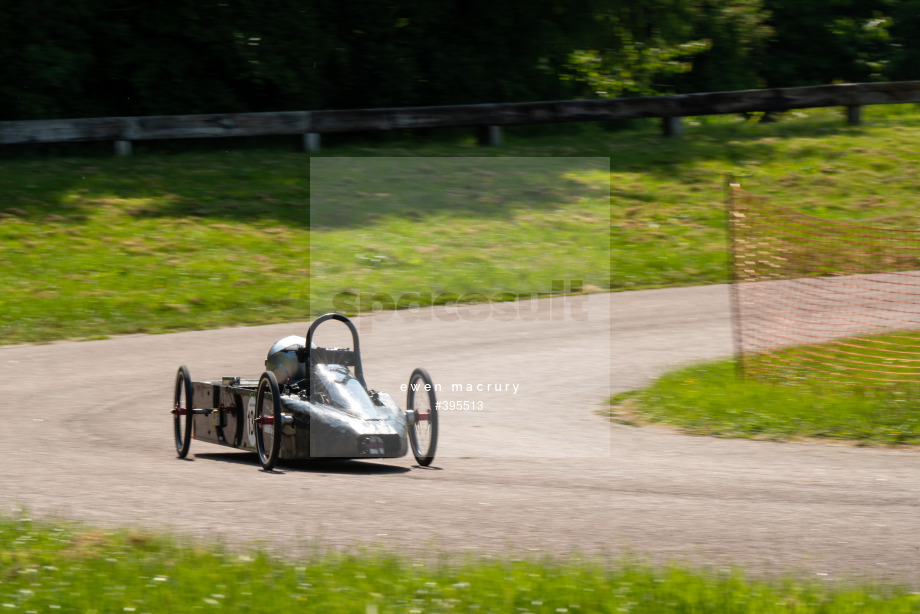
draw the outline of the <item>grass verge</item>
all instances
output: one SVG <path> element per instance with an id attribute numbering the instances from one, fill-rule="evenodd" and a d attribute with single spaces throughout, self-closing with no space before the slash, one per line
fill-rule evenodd
<path id="1" fill-rule="evenodd" d="M 912 106 L 868 107 L 863 127 L 845 126 L 837 110 L 787 114 L 777 123 L 761 124 L 730 116 L 690 120 L 682 138 L 665 139 L 651 126 L 610 133 L 595 125 L 552 136 L 519 136 L 510 128 L 503 148 L 476 148 L 471 139 L 337 146 L 315 156 L 276 150 L 193 151 L 184 153 L 142 153 L 128 158 L 88 157 L 3 159 L 0 171 L 0 344 L 300 320 L 329 309 L 330 298 L 342 293 L 387 295 L 396 303 L 405 292 L 438 299 L 472 292 L 506 298 L 554 291 L 554 280 L 580 280 L 588 289 L 613 290 L 720 282 L 725 281 L 725 243 L 722 204 L 722 172 L 738 172 L 753 192 L 813 215 L 835 219 L 890 217 L 914 202 L 920 182 L 915 144 L 920 138 L 920 113 Z M 500 165 L 445 173 L 423 159 L 606 159 L 610 170 L 599 175 L 591 166 L 526 175 Z M 344 160 L 352 167 L 318 192 L 311 184 L 311 160 Z M 402 168 L 360 172 L 367 159 L 410 161 Z M 394 185 L 414 186 L 409 200 L 389 190 Z M 311 229 L 311 213 L 323 218 Z"/>
<path id="2" fill-rule="evenodd" d="M 916 612 L 920 603 L 917 593 L 895 586 L 831 586 L 795 579 L 764 581 L 746 579 L 741 573 L 695 571 L 675 566 L 662 569 L 626 562 L 613 566 L 574 560 L 515 561 L 469 560 L 463 563 L 430 563 L 382 553 L 355 555 L 320 554 L 302 562 L 278 560 L 260 552 L 231 553 L 212 547 L 199 548 L 180 545 L 171 537 L 126 531 L 109 532 L 64 524 L 37 523 L 24 518 L 0 518 L 0 605 L 4 610 L 26 612 L 175 612 L 179 611 L 368 613 L 480 611 L 485 612 L 851 612 Z"/>
<path id="3" fill-rule="evenodd" d="M 828 384 L 817 377 L 802 375 L 791 380 L 764 381 L 759 379 L 737 377 L 734 360 L 728 359 L 694 365 L 669 372 L 644 389 L 615 396 L 611 400 L 611 416 L 617 421 L 634 424 L 644 422 L 674 425 L 691 434 L 778 440 L 809 438 L 853 441 L 863 445 L 919 444 L 920 438 L 920 399 L 902 390 L 878 390 L 857 385 Z"/>

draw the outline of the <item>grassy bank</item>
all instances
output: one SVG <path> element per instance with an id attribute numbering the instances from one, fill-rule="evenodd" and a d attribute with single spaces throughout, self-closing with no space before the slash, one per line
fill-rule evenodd
<path id="1" fill-rule="evenodd" d="M 317 554 L 302 562 L 282 561 L 258 552 L 230 553 L 211 547 L 188 547 L 169 537 L 127 531 L 111 532 L 64 524 L 34 523 L 24 518 L 0 518 L 0 608 L 21 612 L 166 612 L 189 611 L 252 612 L 429 612 L 739 612 L 916 612 L 920 603 L 916 594 L 904 588 L 877 586 L 831 586 L 795 579 L 768 581 L 751 580 L 738 573 L 696 571 L 679 567 L 660 569 L 629 562 L 612 565 L 583 561 L 472 560 L 435 563 L 382 553 L 351 555 Z"/>
<path id="2" fill-rule="evenodd" d="M 0 162 L 0 344 L 299 320 L 329 309 L 337 295 L 356 308 L 367 307 L 375 294 L 408 301 L 449 301 L 472 292 L 503 299 L 555 291 L 554 281 L 579 281 L 591 291 L 721 282 L 725 279 L 722 172 L 740 172 L 750 190 L 812 214 L 841 220 L 888 216 L 914 203 L 920 180 L 914 145 L 920 135 L 920 114 L 911 107 L 870 107 L 863 127 L 845 127 L 837 110 L 789 114 L 775 124 L 760 124 L 731 117 L 690 121 L 685 137 L 664 140 L 651 125 L 617 133 L 588 127 L 574 134 L 534 137 L 509 135 L 503 148 L 478 148 L 469 140 L 334 146 L 312 160 L 345 164 L 323 178 L 321 191 L 311 183 L 311 157 L 280 150 L 238 150 L 180 153 L 141 153 L 133 157 L 35 158 Z M 462 168 L 447 163 L 447 159 L 488 158 Z M 609 172 L 579 158 L 603 158 Z M 513 159 L 537 158 L 515 168 Z"/>
<path id="3" fill-rule="evenodd" d="M 791 380 L 779 379 L 767 380 L 737 377 L 734 360 L 722 360 L 682 368 L 665 374 L 647 388 L 615 396 L 611 402 L 611 414 L 615 420 L 628 423 L 657 423 L 674 425 L 691 434 L 778 440 L 805 438 L 853 441 L 865 445 L 920 444 L 920 400 L 915 394 L 899 390 L 877 390 L 859 385 L 830 385 L 819 376 L 811 375 L 804 369 Z"/>

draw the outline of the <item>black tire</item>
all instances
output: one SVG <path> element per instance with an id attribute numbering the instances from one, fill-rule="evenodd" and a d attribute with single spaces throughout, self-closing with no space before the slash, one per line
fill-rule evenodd
<path id="1" fill-rule="evenodd" d="M 254 429 L 256 437 L 256 445 L 262 468 L 270 472 L 278 462 L 280 453 L 282 417 L 282 404 L 280 391 L 275 375 L 270 371 L 266 371 L 261 376 L 257 390 L 255 420 Z M 267 416 L 266 408 L 271 412 L 271 416 Z M 266 437 L 270 437 L 270 442 L 266 445 Z"/>
<path id="2" fill-rule="evenodd" d="M 425 369 L 416 368 L 410 377 L 407 395 L 407 410 L 415 412 L 416 418 L 415 423 L 409 426 L 409 441 L 414 455 L 419 465 L 424 466 L 430 465 L 434 458 L 437 445 L 438 431 L 438 417 L 437 404 L 434 387 L 431 377 Z M 413 389 L 413 385 L 420 387 L 417 391 Z"/>
<path id="3" fill-rule="evenodd" d="M 192 431 L 193 417 L 193 392 L 191 380 L 188 368 L 183 364 L 178 371 L 175 386 L 173 414 L 174 418 L 174 431 L 176 448 L 179 458 L 185 458 L 189 450 Z"/>

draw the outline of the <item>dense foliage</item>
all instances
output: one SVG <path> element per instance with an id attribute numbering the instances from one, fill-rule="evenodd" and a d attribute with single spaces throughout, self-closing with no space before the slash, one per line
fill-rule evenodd
<path id="1" fill-rule="evenodd" d="M 915 78 L 920 43 L 913 34 L 920 19 L 919 0 L 611 0 L 514 0 L 498 3 L 481 0 L 354 0 L 346 3 L 335 0 L 178 0 L 168 3 L 145 0 L 73 0 L 64 4 L 43 0 L 6 0 L 0 7 L 0 119 L 428 105 L 628 95 L 656 91 L 704 91 L 816 83 Z"/>

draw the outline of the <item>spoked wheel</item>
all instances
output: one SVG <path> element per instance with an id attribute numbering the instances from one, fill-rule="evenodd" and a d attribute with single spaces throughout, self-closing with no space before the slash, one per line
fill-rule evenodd
<path id="1" fill-rule="evenodd" d="M 256 413 L 254 419 L 254 428 L 256 439 L 256 445 L 262 467 L 267 471 L 272 470 L 279 460 L 281 439 L 282 417 L 282 402 L 279 388 L 275 375 L 270 371 L 265 371 L 261 377 L 258 385 L 256 401 Z"/>
<path id="2" fill-rule="evenodd" d="M 413 412 L 415 416 L 414 424 L 409 426 L 409 438 L 413 453 L 418 463 L 423 466 L 428 466 L 433 461 L 437 444 L 438 430 L 438 420 L 437 403 L 433 384 L 430 376 L 425 369 L 417 368 L 410 377 L 407 398 L 407 410 Z"/>
<path id="3" fill-rule="evenodd" d="M 179 368 L 176 379 L 173 410 L 175 441 L 177 451 L 179 458 L 185 458 L 189 450 L 192 430 L 193 403 L 191 378 L 187 367 L 183 365 Z"/>

